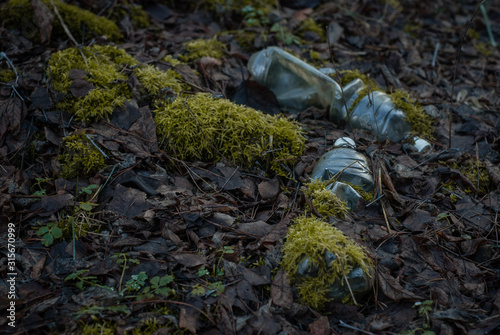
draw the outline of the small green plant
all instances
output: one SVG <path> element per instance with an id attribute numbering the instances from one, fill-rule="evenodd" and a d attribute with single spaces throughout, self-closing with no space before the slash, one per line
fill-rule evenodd
<path id="1" fill-rule="evenodd" d="M 104 288 L 111 290 L 113 290 L 112 288 L 105 286 L 99 285 L 98 282 L 98 278 L 95 276 L 84 276 L 83 274 L 89 271 L 90 270 L 86 270 L 82 269 L 83 270 L 78 270 L 78 271 L 67 276 L 64 280 L 65 281 L 74 281 L 77 288 L 81 290 L 83 290 L 85 286 L 94 286 Z"/>
<path id="2" fill-rule="evenodd" d="M 243 18 L 244 21 L 246 26 L 249 27 L 267 26 L 270 22 L 268 18 L 262 9 L 257 9 L 253 6 L 251 5 L 247 5 L 241 9 L 241 13 L 244 15 Z"/>
<path id="3" fill-rule="evenodd" d="M 166 286 L 174 281 L 174 275 L 165 275 L 161 277 L 160 276 L 156 276 L 150 279 L 150 286 L 146 286 L 142 291 L 142 295 L 146 298 L 150 298 L 155 296 L 160 295 L 167 297 L 173 293 L 173 289 Z"/>
<path id="4" fill-rule="evenodd" d="M 36 179 L 35 177 L 35 184 L 31 186 L 32 196 L 37 196 L 42 197 L 47 195 L 47 192 L 45 188 L 42 184 L 48 184 L 53 179 L 49 178 L 41 178 L 37 177 Z M 37 190 L 33 191 L 34 187 L 36 189 L 37 187 Z"/>
<path id="5" fill-rule="evenodd" d="M 127 263 L 127 262 L 135 264 L 139 264 L 140 263 L 138 260 L 134 259 L 130 259 L 128 254 L 126 253 L 120 253 L 113 255 L 111 258 L 116 260 L 116 263 L 121 266 L 122 266 L 122 273 L 120 279 L 118 292 L 119 291 L 121 295 L 123 293 L 122 289 L 122 285 L 123 279 L 125 272 L 129 267 Z M 147 275 L 143 272 L 139 273 L 141 279 L 144 278 L 144 280 L 147 279 Z M 130 285 L 136 284 L 140 284 L 140 281 L 136 281 L 135 283 L 131 283 Z"/>
<path id="6" fill-rule="evenodd" d="M 297 36 L 292 33 L 286 26 L 281 24 L 277 22 L 271 26 L 270 31 L 271 32 L 275 33 L 275 36 L 277 40 L 282 42 L 286 44 L 284 45 L 289 45 L 293 44 L 300 45 L 302 44 L 302 40 Z"/>
<path id="7" fill-rule="evenodd" d="M 137 292 L 141 290 L 146 284 L 146 280 L 148 279 L 148 275 L 143 271 L 142 270 L 139 274 L 133 275 L 132 274 L 131 279 L 126 282 L 124 287 L 124 291 L 131 292 Z"/>
<path id="8" fill-rule="evenodd" d="M 436 335 L 430 328 L 430 322 L 429 315 L 433 309 L 432 305 L 434 304 L 433 300 L 425 300 L 427 301 L 417 302 L 413 305 L 413 308 L 418 308 L 418 314 L 421 316 L 425 316 L 426 321 L 424 322 L 423 326 L 424 327 L 406 331 L 400 335 L 417 335 L 415 334 L 424 335 Z"/>
<path id="9" fill-rule="evenodd" d="M 37 235 L 38 236 L 42 238 L 41 241 L 42 244 L 47 247 L 51 246 L 54 242 L 54 240 L 58 239 L 63 237 L 63 230 L 58 226 L 60 225 L 56 222 L 49 222 L 44 226 L 39 228 L 36 233 Z"/>

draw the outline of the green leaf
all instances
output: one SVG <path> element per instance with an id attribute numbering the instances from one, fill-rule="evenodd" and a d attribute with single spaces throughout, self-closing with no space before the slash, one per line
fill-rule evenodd
<path id="1" fill-rule="evenodd" d="M 86 211 L 90 211 L 92 210 L 92 206 L 88 203 L 80 203 L 80 208 Z"/>
<path id="2" fill-rule="evenodd" d="M 41 227 L 37 232 L 37 235 L 40 236 L 44 235 L 45 234 L 49 231 L 49 228 L 47 226 L 43 226 L 45 227 Z"/>
<path id="3" fill-rule="evenodd" d="M 62 232 L 61 228 L 60 228 L 56 226 L 57 227 L 53 227 L 51 231 L 53 238 L 61 238 L 63 236 L 63 232 Z"/>
<path id="4" fill-rule="evenodd" d="M 49 246 L 53 244 L 54 240 L 53 235 L 50 233 L 46 233 L 42 238 L 41 242 L 43 245 L 48 247 Z"/>
<path id="5" fill-rule="evenodd" d="M 158 284 L 160 280 L 160 277 L 158 276 L 153 277 L 150 281 L 150 282 L 154 287 L 158 287 L 159 286 Z"/>
<path id="6" fill-rule="evenodd" d="M 160 294 L 166 297 L 168 297 L 170 295 L 171 289 L 167 287 L 163 287 L 163 288 L 156 289 L 155 292 L 156 294 Z"/>
<path id="7" fill-rule="evenodd" d="M 173 276 L 169 275 L 166 275 L 162 277 L 159 283 L 159 286 L 164 286 L 172 282 L 173 280 Z"/>

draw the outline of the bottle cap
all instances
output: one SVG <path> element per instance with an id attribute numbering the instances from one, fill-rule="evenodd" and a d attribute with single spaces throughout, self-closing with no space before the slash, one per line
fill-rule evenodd
<path id="1" fill-rule="evenodd" d="M 425 152 L 431 149 L 431 144 L 427 141 L 418 137 L 414 137 L 414 139 L 415 145 L 414 145 L 418 152 Z"/>

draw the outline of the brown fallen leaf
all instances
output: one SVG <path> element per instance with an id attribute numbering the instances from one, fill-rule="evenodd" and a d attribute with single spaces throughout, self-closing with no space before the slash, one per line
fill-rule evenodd
<path id="1" fill-rule="evenodd" d="M 275 276 L 271 285 L 271 296 L 272 302 L 276 305 L 287 309 L 291 309 L 293 304 L 293 293 L 289 283 L 289 279 L 287 274 L 283 269 L 279 269 Z"/>

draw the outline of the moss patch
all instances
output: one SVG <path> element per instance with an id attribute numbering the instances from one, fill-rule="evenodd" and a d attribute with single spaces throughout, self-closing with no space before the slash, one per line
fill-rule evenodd
<path id="1" fill-rule="evenodd" d="M 325 217 L 333 216 L 342 219 L 344 218 L 345 214 L 348 210 L 347 204 L 339 198 L 327 188 L 329 181 L 311 180 L 307 185 L 303 193 L 310 199 L 312 204 L 318 213 Z"/>
<path id="2" fill-rule="evenodd" d="M 49 72 L 55 89 L 60 92 L 66 94 L 66 98 L 58 104 L 58 108 L 65 109 L 78 119 L 86 122 L 97 121 L 110 116 L 115 108 L 123 106 L 126 100 L 132 96 L 127 84 L 128 75 L 124 71 L 128 65 L 134 65 L 138 63 L 134 58 L 121 49 L 115 47 L 95 45 L 91 47 L 75 48 L 70 48 L 54 53 L 49 61 Z M 76 97 L 71 94 L 71 87 L 75 80 L 77 75 L 93 87 L 86 95 Z M 74 70 L 85 71 L 78 75 Z M 81 57 L 82 52 L 85 58 Z"/>
<path id="3" fill-rule="evenodd" d="M 283 257 L 282 266 L 289 276 L 291 284 L 296 287 L 303 302 L 314 308 L 320 308 L 330 300 L 327 295 L 331 285 L 337 280 L 341 279 L 351 271 L 356 266 L 360 266 L 365 273 L 373 273 L 373 263 L 363 248 L 347 237 L 340 231 L 329 224 L 314 217 L 299 216 L 295 221 L 296 224 L 289 228 L 283 248 Z M 303 277 L 298 274 L 298 265 L 305 257 L 309 257 L 310 263 L 318 269 L 317 277 Z M 326 264 L 325 255 L 327 251 L 337 257 L 330 264 Z M 345 300 L 349 300 L 348 295 Z"/>
<path id="4" fill-rule="evenodd" d="M 179 56 L 179 60 L 187 62 L 199 59 L 203 57 L 210 57 L 218 59 L 222 58 L 226 49 L 225 45 L 221 42 L 216 39 L 215 35 L 213 39 L 199 39 L 187 42 L 184 44 L 188 53 Z"/>
<path id="5" fill-rule="evenodd" d="M 16 78 L 16 74 L 15 73 L 12 69 L 0 69 L 0 82 L 3 83 L 7 83 Z"/>
<path id="6" fill-rule="evenodd" d="M 115 109 L 123 106 L 127 99 L 131 98 L 132 94 L 127 83 L 130 75 L 134 73 L 142 85 L 146 94 L 155 95 L 159 94 L 162 89 L 168 88 L 177 93 L 188 87 L 180 83 L 179 76 L 174 70 L 162 71 L 151 65 L 141 65 L 130 55 L 123 50 L 112 46 L 103 46 L 95 45 L 91 47 L 75 48 L 69 48 L 53 54 L 49 62 L 49 72 L 54 88 L 67 96 L 56 107 L 66 110 L 80 120 L 86 122 L 95 122 L 109 117 Z M 75 96 L 72 90 L 77 83 L 89 85 L 89 91 L 82 96 Z"/>
<path id="7" fill-rule="evenodd" d="M 85 37 L 88 41 L 93 37 L 101 36 L 103 35 L 114 41 L 121 39 L 122 36 L 116 24 L 106 18 L 98 16 L 89 11 L 81 9 L 75 6 L 67 4 L 58 0 L 53 0 L 64 22 L 68 27 L 74 37 L 80 42 L 83 37 L 83 31 L 85 31 Z M 5 22 L 6 27 L 19 28 L 19 24 L 23 19 L 31 22 L 35 22 L 33 8 L 30 0 L 10 0 L 7 4 L 3 6 L 0 16 Z M 56 34 L 60 36 L 66 36 L 66 35 L 57 17 L 54 18 L 54 29 L 52 35 Z M 51 0 L 42 0 L 43 4 L 48 7 L 51 12 L 54 13 Z"/>
<path id="8" fill-rule="evenodd" d="M 166 152 L 183 160 L 219 161 L 223 156 L 237 164 L 249 166 L 258 161 L 263 167 L 269 163 L 272 170 L 281 175 L 287 175 L 286 167 L 291 165 L 304 150 L 305 142 L 300 126 L 296 123 L 277 116 L 270 116 L 250 108 L 234 104 L 228 100 L 213 98 L 210 94 L 199 93 L 189 97 L 178 97 L 174 101 L 163 104 L 156 109 L 157 134 Z"/>
<path id="9" fill-rule="evenodd" d="M 99 150 L 89 139 L 86 134 L 81 133 L 68 136 L 63 139 L 63 154 L 59 156 L 59 160 L 62 162 L 61 171 L 61 176 L 65 178 L 72 178 L 80 176 L 85 176 L 90 177 L 106 166 L 105 158 Z"/>

